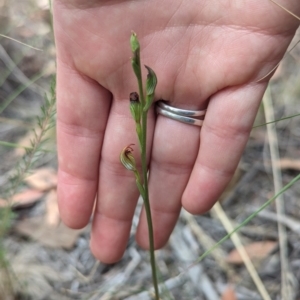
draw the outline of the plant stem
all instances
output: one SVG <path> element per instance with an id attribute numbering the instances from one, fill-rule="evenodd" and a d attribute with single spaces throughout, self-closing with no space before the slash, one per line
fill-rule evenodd
<path id="1" fill-rule="evenodd" d="M 138 82 L 139 95 L 133 91 L 130 95 L 130 110 L 136 125 L 136 130 L 139 142 L 140 148 L 142 172 L 142 176 L 140 176 L 138 169 L 137 171 L 135 160 L 131 153 L 132 149 L 130 145 L 123 149 L 120 155 L 120 160 L 126 169 L 133 171 L 135 174 L 137 186 L 143 199 L 146 215 L 148 227 L 149 247 L 151 268 L 152 270 L 152 277 L 155 294 L 155 299 L 159 300 L 159 293 L 155 259 L 154 244 L 154 237 L 152 220 L 148 188 L 148 179 L 147 175 L 148 171 L 147 164 L 147 117 L 148 111 L 152 103 L 157 82 L 157 77 L 153 70 L 149 67 L 145 65 L 148 72 L 146 83 L 146 93 L 144 93 L 141 68 L 140 53 L 140 45 L 135 33 L 133 32 L 130 39 L 131 48 L 133 55 L 131 61 L 132 67 Z"/>
<path id="2" fill-rule="evenodd" d="M 150 261 L 152 272 L 152 277 L 155 293 L 155 300 L 159 300 L 159 293 L 157 276 L 156 267 L 154 248 L 154 238 L 152 220 L 150 204 L 149 199 L 148 184 L 147 171 L 148 173 L 147 162 L 147 156 L 146 152 L 147 142 L 147 115 L 148 111 L 142 110 L 141 121 L 142 122 L 141 127 L 141 136 L 138 137 L 140 141 L 141 145 L 141 153 L 142 173 L 142 177 L 144 188 L 144 193 L 143 197 L 144 205 L 147 219 L 149 242 Z M 142 81 L 142 78 L 138 78 L 138 83 L 140 99 L 143 108 L 145 105 L 145 100 Z"/>
<path id="3" fill-rule="evenodd" d="M 157 277 L 155 257 L 154 248 L 154 238 L 152 220 L 150 204 L 149 199 L 148 187 L 147 170 L 146 144 L 147 121 L 147 112 L 143 112 L 142 117 L 142 130 L 143 134 L 142 149 L 142 171 L 144 184 L 145 196 L 143 200 L 144 200 L 144 205 L 147 218 L 148 230 L 149 239 L 150 257 L 152 272 L 153 285 L 154 285 L 156 299 L 159 300 L 159 294 Z"/>

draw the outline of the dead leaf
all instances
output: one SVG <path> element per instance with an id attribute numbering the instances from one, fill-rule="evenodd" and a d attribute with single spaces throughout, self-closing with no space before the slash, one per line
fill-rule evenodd
<path id="1" fill-rule="evenodd" d="M 42 191 L 46 191 L 56 187 L 57 185 L 57 173 L 54 169 L 48 168 L 42 168 L 35 170 L 34 173 L 26 178 L 25 181 L 28 185 L 35 189 Z"/>
<path id="2" fill-rule="evenodd" d="M 232 286 L 227 286 L 222 295 L 221 300 L 237 300 L 237 299 L 235 291 Z"/>
<path id="3" fill-rule="evenodd" d="M 79 230 L 75 230 L 71 229 L 66 226 L 61 222 L 57 227 L 50 226 L 45 222 L 45 218 L 42 216 L 26 219 L 17 223 L 15 229 L 18 233 L 22 235 L 30 238 L 37 241 L 41 244 L 48 247 L 53 248 L 63 248 L 69 250 L 74 246 L 79 235 L 87 229 L 85 228 Z"/>
<path id="4" fill-rule="evenodd" d="M 256 242 L 249 244 L 244 247 L 247 253 L 251 259 L 256 260 L 260 260 L 266 258 L 277 246 L 277 242 L 273 241 L 263 241 L 259 242 Z M 243 261 L 240 255 L 237 250 L 238 249 L 233 249 L 228 255 L 226 261 L 229 263 L 238 265 L 243 264 Z"/>
<path id="5" fill-rule="evenodd" d="M 279 165 L 281 169 L 288 169 L 295 170 L 299 171 L 300 169 L 300 161 L 299 159 L 283 158 L 279 161 Z"/>
<path id="6" fill-rule="evenodd" d="M 59 211 L 58 207 L 57 198 L 57 194 L 56 190 L 52 190 L 47 194 L 46 199 L 46 222 L 49 226 L 53 227 L 57 227 L 59 225 L 60 219 Z"/>
<path id="7" fill-rule="evenodd" d="M 29 207 L 36 203 L 45 194 L 40 191 L 33 189 L 28 189 L 14 195 L 9 203 L 14 208 L 24 208 Z M 4 199 L 0 199 L 0 207 L 4 207 L 8 205 L 8 201 Z"/>

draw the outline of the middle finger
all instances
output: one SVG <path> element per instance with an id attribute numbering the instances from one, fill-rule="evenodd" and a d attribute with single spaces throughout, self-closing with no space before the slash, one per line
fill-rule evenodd
<path id="1" fill-rule="evenodd" d="M 176 223 L 181 207 L 181 197 L 188 181 L 198 152 L 200 140 L 200 127 L 186 124 L 158 115 L 154 133 L 150 170 L 149 183 L 149 194 L 153 225 L 155 245 L 155 248 L 161 248 L 167 241 Z M 139 244 L 144 248 L 149 248 L 148 233 L 148 228 L 146 220 L 146 215 L 143 208 L 141 215 L 136 237 Z"/>

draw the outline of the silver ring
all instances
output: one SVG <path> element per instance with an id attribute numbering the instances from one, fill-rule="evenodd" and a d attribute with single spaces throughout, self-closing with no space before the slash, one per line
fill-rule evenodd
<path id="1" fill-rule="evenodd" d="M 156 107 L 156 112 L 166 117 L 183 123 L 192 125 L 201 126 L 203 125 L 203 120 L 194 117 L 204 116 L 206 112 L 206 110 L 202 110 L 196 111 L 180 109 L 167 105 L 166 103 L 162 101 L 158 101 Z"/>
<path id="2" fill-rule="evenodd" d="M 178 115 L 189 117 L 195 117 L 204 116 L 206 112 L 206 108 L 205 110 L 197 110 L 199 111 L 193 110 L 189 110 L 181 109 L 171 106 L 167 104 L 163 101 L 158 101 L 157 104 L 160 107 L 164 110 L 166 110 L 172 113 L 174 113 Z"/>

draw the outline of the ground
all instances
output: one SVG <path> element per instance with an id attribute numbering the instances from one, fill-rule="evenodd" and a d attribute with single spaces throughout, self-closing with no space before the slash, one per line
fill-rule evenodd
<path id="1" fill-rule="evenodd" d="M 41 146 L 43 150 L 30 171 L 34 175 L 18 185 L 12 214 L 3 208 L 6 200 L 1 199 L 0 242 L 0 299 L 128 299 L 151 299 L 151 272 L 148 253 L 140 249 L 136 244 L 134 238 L 141 202 L 137 208 L 126 253 L 121 261 L 113 265 L 106 265 L 95 260 L 89 249 L 89 235 L 90 225 L 82 230 L 70 230 L 60 223 L 56 201 L 56 176 L 57 164 L 55 148 L 55 129 L 51 128 L 46 134 L 48 141 Z M 283 187 L 291 182 L 300 172 L 300 115 L 277 122 L 268 132 L 266 125 L 253 128 L 249 141 L 233 180 L 218 204 L 207 214 L 200 216 L 192 216 L 183 210 L 174 232 L 165 248 L 156 252 L 162 294 L 161 299 L 242 299 L 262 299 L 258 288 L 245 265 L 245 261 L 237 252 L 234 237 L 227 239 L 200 262 L 198 258 L 226 235 L 226 222 L 238 226 L 275 194 L 273 178 L 272 161 L 281 175 Z M 55 72 L 55 54 L 48 1 L 37 0 L 15 1 L 2 0 L 0 4 L 0 33 L 41 50 L 34 49 L 2 36 L 0 46 L 0 198 L 4 198 L 6 189 L 11 186 L 10 177 L 25 167 L 22 158 L 25 149 L 8 146 L 7 142 L 30 147 L 30 139 L 35 138 L 30 129 L 34 128 L 39 137 L 40 132 L 35 119 L 41 114 L 40 108 L 44 103 L 44 93 L 49 94 L 51 79 Z M 266 289 L 269 299 L 281 299 L 281 291 L 284 286 L 281 274 L 281 267 L 286 269 L 290 299 L 300 300 L 300 189 L 297 183 L 285 191 L 280 200 L 284 207 L 285 213 L 277 218 L 275 201 L 268 206 L 240 230 L 238 234 L 262 283 L 260 289 Z M 266 123 L 265 112 L 272 116 L 272 108 L 276 120 L 295 115 L 300 113 L 300 87 L 298 80 L 300 73 L 300 47 L 296 46 L 281 62 L 271 82 L 269 92 L 257 116 L 255 126 Z M 275 155 L 278 148 L 279 160 L 270 155 L 270 145 L 275 145 Z M 279 244 L 279 236 L 286 239 L 286 247 Z M 7 231 L 2 230 L 6 219 L 9 224 Z M 278 223 L 286 229 L 278 234 Z M 300 38 L 299 33 L 293 41 L 294 45 Z M 274 134 L 278 141 L 277 149 Z"/>

